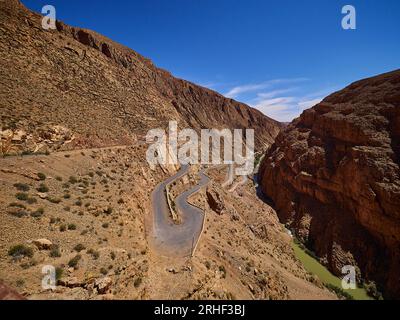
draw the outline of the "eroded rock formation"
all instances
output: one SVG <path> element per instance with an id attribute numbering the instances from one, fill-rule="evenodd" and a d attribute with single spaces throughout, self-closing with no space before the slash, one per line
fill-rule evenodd
<path id="1" fill-rule="evenodd" d="M 174 77 L 168 72 L 158 68 L 149 60 L 130 49 L 92 31 L 71 27 L 57 21 L 57 30 L 44 30 L 41 26 L 41 16 L 28 10 L 17 0 L 0 0 L 0 50 L 1 54 L 0 67 L 0 113 L 2 129 L 17 132 L 23 130 L 28 138 L 24 143 L 12 146 L 19 151 L 47 151 L 129 144 L 142 139 L 149 129 L 167 127 L 168 121 L 177 120 L 181 129 L 189 127 L 194 129 L 209 128 L 252 128 L 256 130 L 256 144 L 259 149 L 263 149 L 270 145 L 280 130 L 280 124 L 246 105 L 224 97 L 213 91 Z M 70 133 L 71 139 L 65 139 L 60 143 L 49 143 L 41 138 L 43 131 L 54 126 L 61 126 Z"/>
<path id="2" fill-rule="evenodd" d="M 299 237 L 322 258 L 334 273 L 339 274 L 344 264 L 358 265 L 364 278 L 376 281 L 389 297 L 400 297 L 400 139 L 400 70 L 357 82 L 341 91 L 331 95 L 315 107 L 306 111 L 289 125 L 277 138 L 276 142 L 267 154 L 260 170 L 263 190 L 275 203 L 280 218 L 294 229 Z"/>

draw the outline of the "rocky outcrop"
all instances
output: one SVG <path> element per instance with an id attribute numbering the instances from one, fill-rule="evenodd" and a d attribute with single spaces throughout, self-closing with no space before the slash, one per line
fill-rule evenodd
<path id="1" fill-rule="evenodd" d="M 22 144 L 11 143 L 11 153 L 17 151 L 40 152 L 130 144 L 143 139 L 149 129 L 166 128 L 169 120 L 178 120 L 180 128 L 193 128 L 198 130 L 202 128 L 252 128 L 256 130 L 256 145 L 258 149 L 266 149 L 274 140 L 280 129 L 280 124 L 246 105 L 224 97 L 213 91 L 174 77 L 168 72 L 158 68 L 149 60 L 130 49 L 112 41 L 92 31 L 71 27 L 58 21 L 56 30 L 44 30 L 41 26 L 41 16 L 28 10 L 17 0 L 0 0 L 0 51 L 2 58 L 0 62 L 0 112 L 2 131 L 10 130 L 14 133 L 23 130 L 26 135 Z M 62 126 L 62 131 L 54 132 L 53 127 Z M 8 145 L 5 134 L 4 143 Z"/>
<path id="2" fill-rule="evenodd" d="M 356 265 L 360 268 L 363 277 L 377 282 L 385 292 L 386 296 L 400 298 L 400 138 L 400 70 L 357 82 L 343 90 L 328 97 L 314 108 L 307 110 L 278 136 L 276 142 L 268 152 L 260 169 L 261 182 L 263 190 L 275 203 L 281 220 L 289 224 L 303 241 L 321 257 L 334 273 L 339 274 L 342 266 L 347 264 Z"/>
<path id="3" fill-rule="evenodd" d="M 216 187 L 212 184 L 211 186 L 207 187 L 206 194 L 209 207 L 215 212 L 220 215 L 222 214 L 225 207 L 223 196 L 218 192 Z"/>

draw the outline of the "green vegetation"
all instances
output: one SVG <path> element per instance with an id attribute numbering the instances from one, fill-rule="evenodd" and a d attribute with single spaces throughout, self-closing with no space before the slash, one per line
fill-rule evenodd
<path id="1" fill-rule="evenodd" d="M 26 184 L 20 183 L 16 183 L 15 185 L 14 183 L 14 187 L 19 191 L 23 191 L 26 192 L 30 190 L 30 186 Z"/>
<path id="2" fill-rule="evenodd" d="M 14 207 L 24 209 L 26 209 L 26 206 L 22 204 L 14 202 L 13 202 L 9 204 L 9 207 Z"/>
<path id="3" fill-rule="evenodd" d="M 61 257 L 61 253 L 58 245 L 53 245 L 49 254 L 50 257 L 55 258 Z"/>
<path id="4" fill-rule="evenodd" d="M 370 297 L 372 297 L 377 300 L 383 300 L 383 297 L 380 291 L 378 290 L 375 282 L 371 281 L 371 282 L 366 283 L 365 282 L 364 287 L 367 293 Z"/>
<path id="5" fill-rule="evenodd" d="M 63 275 L 64 270 L 62 268 L 58 267 L 56 269 L 56 279 L 57 281 L 61 280 L 61 279 Z"/>
<path id="6" fill-rule="evenodd" d="M 96 260 L 99 258 L 100 254 L 99 252 L 93 249 L 89 249 L 88 251 L 87 249 L 87 253 L 91 255 L 95 261 Z"/>
<path id="7" fill-rule="evenodd" d="M 366 290 L 361 288 L 345 290 L 341 289 L 341 279 L 335 276 L 331 273 L 316 259 L 309 254 L 309 250 L 306 252 L 298 243 L 298 241 L 294 241 L 292 245 L 296 256 L 302 263 L 304 267 L 309 273 L 314 274 L 322 281 L 327 288 L 336 293 L 339 297 L 344 298 L 348 298 L 349 294 L 353 299 L 358 300 L 369 300 L 371 299 L 367 294 Z M 312 255 L 315 256 L 315 254 Z"/>
<path id="8" fill-rule="evenodd" d="M 81 200 L 77 200 L 75 203 L 76 206 L 82 206 L 82 201 Z"/>
<path id="9" fill-rule="evenodd" d="M 15 195 L 15 196 L 18 200 L 23 201 L 27 201 L 29 199 L 29 195 L 27 193 L 23 192 L 20 192 Z"/>
<path id="10" fill-rule="evenodd" d="M 35 218 L 40 218 L 44 213 L 44 208 L 40 208 L 38 209 L 34 212 L 31 213 L 31 216 Z"/>
<path id="11" fill-rule="evenodd" d="M 27 197 L 29 198 L 25 201 L 29 204 L 33 204 L 37 203 L 37 199 L 36 199 L 32 197 Z"/>
<path id="12" fill-rule="evenodd" d="M 79 243 L 80 244 L 77 244 L 74 248 L 75 251 L 80 252 L 84 250 L 85 250 L 85 246 L 83 244 Z"/>
<path id="13" fill-rule="evenodd" d="M 56 204 L 58 204 L 63 201 L 59 198 L 48 196 L 50 197 L 45 198 L 50 202 Z"/>
<path id="14" fill-rule="evenodd" d="M 103 267 L 100 269 L 100 273 L 104 275 L 107 275 L 108 271 Z"/>
<path id="15" fill-rule="evenodd" d="M 68 262 L 68 266 L 72 268 L 76 268 L 78 264 L 82 257 L 80 256 L 82 255 L 77 254 L 79 255 L 77 255 Z"/>
<path id="16" fill-rule="evenodd" d="M 68 225 L 68 230 L 76 230 L 77 228 L 75 224 L 71 223 Z"/>
<path id="17" fill-rule="evenodd" d="M 18 244 L 20 245 L 16 245 L 10 248 L 8 252 L 8 255 L 14 257 L 14 258 L 22 256 L 23 257 L 33 257 L 33 253 L 34 254 L 32 249 L 22 244 Z"/>
<path id="18" fill-rule="evenodd" d="M 44 183 L 41 183 L 37 189 L 37 191 L 42 193 L 46 193 L 50 190 L 49 189 Z"/>
<path id="19" fill-rule="evenodd" d="M 134 281 L 134 287 L 137 288 L 142 284 L 143 280 L 144 279 L 140 276 L 138 276 Z"/>
<path id="20" fill-rule="evenodd" d="M 46 180 L 47 177 L 46 176 L 44 173 L 39 172 L 37 175 L 40 181 L 41 180 L 43 181 Z"/>

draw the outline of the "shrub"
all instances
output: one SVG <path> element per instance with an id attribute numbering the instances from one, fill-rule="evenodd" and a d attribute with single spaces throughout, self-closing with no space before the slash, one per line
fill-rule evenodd
<path id="1" fill-rule="evenodd" d="M 61 232 L 65 232 L 67 228 L 65 224 L 60 225 L 60 228 L 59 228 Z"/>
<path id="2" fill-rule="evenodd" d="M 111 254 L 110 255 L 112 260 L 115 260 L 116 256 L 115 252 L 111 252 Z"/>
<path id="3" fill-rule="evenodd" d="M 15 195 L 15 196 L 18 200 L 23 201 L 27 201 L 29 197 L 29 195 L 28 194 L 23 192 L 20 192 Z"/>
<path id="4" fill-rule="evenodd" d="M 352 296 L 347 292 L 343 290 L 343 289 L 331 284 L 325 284 L 325 287 L 329 290 L 335 293 L 340 299 L 353 300 L 354 300 L 353 296 Z"/>
<path id="5" fill-rule="evenodd" d="M 8 254 L 10 256 L 17 257 L 21 256 L 26 257 L 33 257 L 33 253 L 34 254 L 32 249 L 22 244 L 21 244 L 13 246 L 9 249 Z"/>
<path id="6" fill-rule="evenodd" d="M 27 197 L 29 198 L 25 201 L 29 204 L 33 204 L 37 203 L 37 199 L 36 199 L 32 197 Z"/>
<path id="7" fill-rule="evenodd" d="M 104 228 L 108 228 L 109 227 L 109 223 L 103 223 L 102 226 Z"/>
<path id="8" fill-rule="evenodd" d="M 100 271 L 103 275 L 107 275 L 108 272 L 103 266 L 100 270 Z"/>
<path id="9" fill-rule="evenodd" d="M 19 218 L 20 218 L 24 217 L 28 215 L 28 213 L 25 209 L 21 209 L 17 208 L 19 209 L 10 210 L 8 213 L 13 216 Z"/>
<path id="10" fill-rule="evenodd" d="M 82 201 L 81 200 L 77 200 L 75 203 L 76 206 L 82 206 Z"/>
<path id="11" fill-rule="evenodd" d="M 85 246 L 82 244 L 77 244 L 74 248 L 75 251 L 80 252 L 85 249 Z"/>
<path id="12" fill-rule="evenodd" d="M 63 198 L 64 196 L 64 199 L 70 199 L 71 197 L 71 195 L 69 194 L 64 194 Z"/>
<path id="13" fill-rule="evenodd" d="M 78 264 L 81 259 L 81 255 L 77 254 L 79 255 L 77 255 L 68 262 L 68 266 L 72 268 L 76 268 Z"/>
<path id="14" fill-rule="evenodd" d="M 30 190 L 30 186 L 26 184 L 20 183 L 16 183 L 15 185 L 14 183 L 14 187 L 19 191 L 23 191 L 26 192 Z"/>
<path id="15" fill-rule="evenodd" d="M 62 268 L 58 267 L 57 267 L 55 271 L 56 271 L 56 279 L 57 281 L 61 280 L 61 279 L 63 275 L 64 270 Z"/>
<path id="16" fill-rule="evenodd" d="M 57 175 L 56 180 L 61 182 L 63 180 L 62 177 L 58 176 Z"/>
<path id="17" fill-rule="evenodd" d="M 379 291 L 377 287 L 375 282 L 371 281 L 371 282 L 366 283 L 365 282 L 364 287 L 368 295 L 373 298 L 377 300 L 382 300 L 383 298 L 382 294 Z"/>
<path id="18" fill-rule="evenodd" d="M 42 193 L 46 193 L 50 190 L 49 189 L 44 183 L 41 183 L 37 189 L 37 191 Z"/>
<path id="19" fill-rule="evenodd" d="M 40 218 L 44 213 L 44 209 L 42 208 L 37 209 L 34 213 L 33 211 L 31 214 L 31 216 L 35 218 Z"/>
<path id="20" fill-rule="evenodd" d="M 58 204 L 63 201 L 59 198 L 53 197 L 47 197 L 46 199 L 50 202 L 56 204 Z"/>
<path id="21" fill-rule="evenodd" d="M 68 230 L 76 230 L 77 228 L 75 224 L 72 223 L 68 225 Z"/>
<path id="22" fill-rule="evenodd" d="M 143 280 L 141 276 L 137 277 L 134 281 L 134 287 L 137 288 L 140 286 Z"/>
<path id="23" fill-rule="evenodd" d="M 61 257 L 61 253 L 58 245 L 53 245 L 51 250 L 50 251 L 49 256 L 53 258 L 56 258 Z"/>
<path id="24" fill-rule="evenodd" d="M 99 258 L 100 254 L 99 252 L 93 249 L 90 249 L 86 252 L 92 256 L 94 260 L 97 260 Z"/>
<path id="25" fill-rule="evenodd" d="M 26 209 L 26 206 L 22 204 L 14 202 L 12 203 L 11 204 L 10 202 L 9 207 L 15 207 L 23 209 Z"/>
<path id="26" fill-rule="evenodd" d="M 39 172 L 37 175 L 40 181 L 41 180 L 43 181 L 46 180 L 46 175 L 43 173 Z"/>

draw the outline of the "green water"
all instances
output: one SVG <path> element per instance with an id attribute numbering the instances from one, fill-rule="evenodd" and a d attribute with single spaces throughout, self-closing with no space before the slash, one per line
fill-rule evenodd
<path id="1" fill-rule="evenodd" d="M 293 248 L 296 256 L 303 264 L 305 269 L 310 273 L 316 275 L 324 283 L 333 285 L 337 287 L 342 288 L 341 279 L 335 276 L 330 272 L 321 264 L 315 259 L 309 255 L 297 244 L 293 241 Z M 356 300 L 372 300 L 372 298 L 367 295 L 366 290 L 362 288 L 358 288 L 353 290 L 352 289 L 344 290 L 352 296 Z"/>

